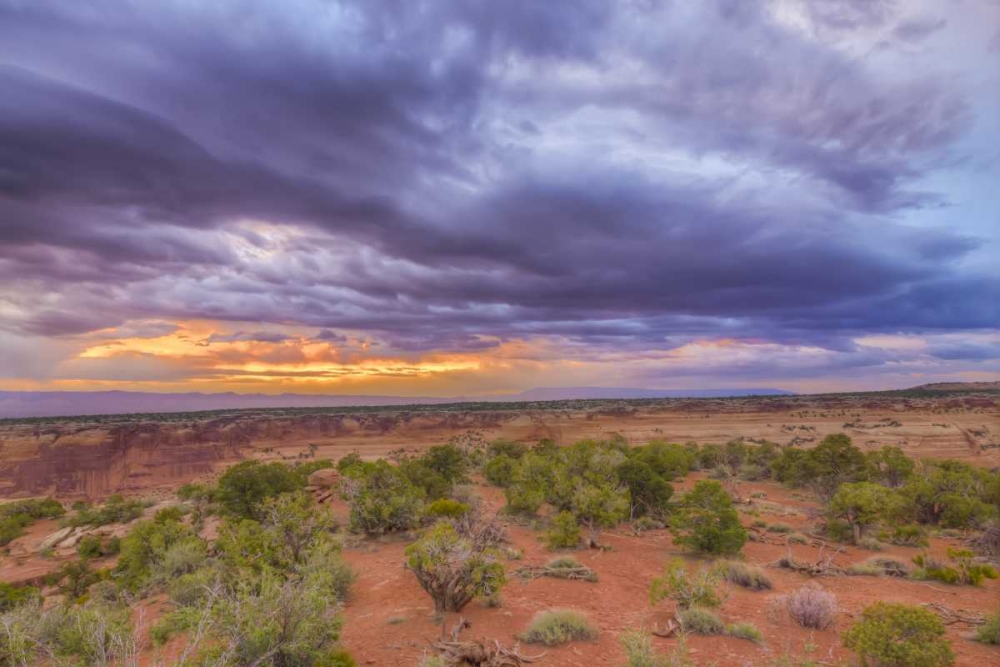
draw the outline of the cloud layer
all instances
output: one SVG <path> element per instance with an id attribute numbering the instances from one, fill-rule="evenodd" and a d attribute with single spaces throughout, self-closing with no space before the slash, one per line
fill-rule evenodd
<path id="1" fill-rule="evenodd" d="M 217 381 L 221 363 L 228 383 L 241 375 L 319 380 L 371 364 L 390 378 L 401 367 L 462 376 L 461 386 L 489 391 L 548 383 L 544 369 L 571 380 L 573 363 L 591 369 L 579 381 L 591 385 L 616 364 L 615 384 L 660 386 L 736 378 L 873 383 L 898 354 L 858 342 L 874 335 L 919 337 L 927 375 L 995 374 L 1000 311 L 995 194 L 978 185 L 999 176 L 996 125 L 1000 60 L 990 45 L 1000 8 L 982 0 L 940 6 L 866 1 L 544 3 L 256 2 L 0 2 L 0 346 L 0 353 L 36 346 L 39 358 L 0 367 L 0 384 Z M 161 340 L 181 331 L 186 345 L 93 353 L 100 341 Z M 220 345 L 243 357 L 206 361 L 202 352 Z M 690 372 L 675 361 L 691 350 L 708 350 Z M 508 365 L 514 350 L 537 367 Z M 508 359 L 503 374 L 484 360 Z"/>

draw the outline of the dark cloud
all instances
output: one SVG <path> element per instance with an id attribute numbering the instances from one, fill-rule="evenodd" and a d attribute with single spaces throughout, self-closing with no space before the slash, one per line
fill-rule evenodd
<path id="1" fill-rule="evenodd" d="M 213 333 L 202 342 L 207 345 L 223 342 L 259 342 L 278 343 L 291 340 L 290 336 L 276 332 L 259 331 L 251 332 L 238 331 L 227 335 Z"/>
<path id="2" fill-rule="evenodd" d="M 135 319 L 210 319 L 317 326 L 317 340 L 344 344 L 343 330 L 358 330 L 397 350 L 483 350 L 509 338 L 551 335 L 598 346 L 663 349 L 701 335 L 804 341 L 846 351 L 850 336 L 867 332 L 995 328 L 1000 319 L 997 279 L 963 268 L 970 257 L 995 250 L 957 228 L 914 228 L 902 220 L 908 213 L 949 204 L 928 178 L 956 159 L 955 145 L 975 120 L 969 99 L 953 80 L 915 71 L 889 81 L 857 58 L 791 28 L 754 3 L 580 2 L 570 9 L 558 3 L 372 2 L 208 3 L 0 2 L 0 192 L 0 303 L 9 303 L 0 328 L 57 337 L 114 326 Z M 898 17 L 897 3 L 823 0 L 805 4 L 813 24 L 835 32 L 894 25 L 897 39 L 915 41 L 948 25 Z M 284 334 L 240 331 L 204 341 L 283 342 Z"/>

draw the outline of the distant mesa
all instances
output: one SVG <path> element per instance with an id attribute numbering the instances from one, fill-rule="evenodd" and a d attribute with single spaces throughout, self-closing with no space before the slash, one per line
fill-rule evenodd
<path id="1" fill-rule="evenodd" d="M 391 406 L 421 404 L 441 404 L 465 402 L 519 402 L 597 399 L 636 399 L 776 395 L 789 395 L 794 393 L 777 389 L 755 388 L 692 390 L 665 390 L 625 388 L 579 387 L 534 388 L 520 393 L 483 397 L 411 397 L 368 395 L 312 395 L 287 393 L 278 395 L 225 393 L 166 393 L 119 391 L 83 392 L 36 392 L 0 391 L 0 418 L 14 418 L 183 412 L 278 408 L 325 408 L 363 406 Z"/>

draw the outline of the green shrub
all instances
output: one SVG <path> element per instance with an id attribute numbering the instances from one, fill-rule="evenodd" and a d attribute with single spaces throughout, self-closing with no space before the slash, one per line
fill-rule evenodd
<path id="1" fill-rule="evenodd" d="M 5 612 L 27 603 L 40 599 L 39 590 L 32 586 L 17 586 L 0 580 L 0 613 Z"/>
<path id="2" fill-rule="evenodd" d="M 745 639 L 757 644 L 763 643 L 763 635 L 759 629 L 752 624 L 746 623 L 726 624 L 725 631 L 726 635 L 742 639 Z"/>
<path id="3" fill-rule="evenodd" d="M 740 561 L 728 560 L 721 560 L 715 564 L 713 569 L 727 582 L 752 590 L 767 590 L 772 588 L 772 583 L 760 568 L 748 565 Z"/>
<path id="4" fill-rule="evenodd" d="M 79 557 L 83 559 L 89 559 L 101 557 L 101 537 L 93 535 L 84 535 L 77 544 L 76 550 Z"/>
<path id="5" fill-rule="evenodd" d="M 47 518 L 58 518 L 66 512 L 62 505 L 53 499 L 47 498 L 45 499 L 32 499 L 0 503 L 0 546 L 4 546 L 22 535 L 25 528 L 38 519 Z"/>
<path id="6" fill-rule="evenodd" d="M 786 524 L 778 523 L 768 525 L 767 532 L 782 534 L 788 534 L 793 532 L 793 528 Z"/>
<path id="7" fill-rule="evenodd" d="M 566 609 L 554 609 L 537 613 L 528 628 L 519 635 L 519 639 L 527 643 L 543 644 L 547 646 L 552 646 L 573 641 L 596 640 L 599 634 L 597 629 L 583 613 Z"/>
<path id="8" fill-rule="evenodd" d="M 873 574 L 905 578 L 909 576 L 909 568 L 904 562 L 894 558 L 885 556 L 874 556 L 869 558 L 860 565 L 862 569 L 869 570 L 865 572 L 853 572 L 854 566 L 850 568 L 852 574 L 856 573 Z"/>
<path id="9" fill-rule="evenodd" d="M 570 511 L 563 511 L 553 517 L 552 522 L 546 534 L 546 542 L 549 550 L 572 549 L 579 547 L 581 536 L 581 530 L 576 518 Z"/>
<path id="10" fill-rule="evenodd" d="M 898 546 L 928 546 L 928 541 L 924 530 L 919 525 L 911 524 L 897 526 L 891 531 L 883 531 L 879 536 L 881 540 L 885 541 Z"/>
<path id="11" fill-rule="evenodd" d="M 187 630 L 189 626 L 189 619 L 187 614 L 175 611 L 164 615 L 149 629 L 149 636 L 154 646 L 161 647 L 165 644 L 173 637 Z"/>
<path id="12" fill-rule="evenodd" d="M 724 624 L 720 618 L 712 612 L 706 609 L 699 607 L 693 607 L 679 612 L 678 617 L 683 631 L 703 635 L 718 635 L 723 633 L 725 628 Z"/>
<path id="13" fill-rule="evenodd" d="M 975 636 L 975 640 L 985 644 L 1000 645 L 1000 607 L 997 612 L 987 617 L 984 624 L 977 629 Z"/>
<path id="14" fill-rule="evenodd" d="M 675 542 L 681 545 L 690 547 L 699 552 L 722 555 L 730 555 L 739 553 L 747 539 L 747 534 L 739 519 L 730 497 L 720 483 L 712 481 L 698 481 L 691 492 L 684 495 L 680 507 L 671 517 L 670 527 L 675 536 Z"/>
<path id="15" fill-rule="evenodd" d="M 660 516 L 666 513 L 670 499 L 673 493 L 673 488 L 668 482 L 667 477 L 659 473 L 650 465 L 639 456 L 634 456 L 625 460 L 618 465 L 615 471 L 617 478 L 628 490 L 631 503 L 631 516 L 653 515 Z"/>
<path id="16" fill-rule="evenodd" d="M 948 565 L 943 563 L 926 553 L 917 556 L 912 560 L 920 569 L 913 573 L 913 577 L 919 579 L 931 579 L 954 585 L 967 585 L 978 586 L 986 579 L 995 579 L 999 576 L 995 568 L 987 564 L 973 562 L 975 554 L 970 550 L 948 548 L 946 553 L 952 564 Z"/>
<path id="17" fill-rule="evenodd" d="M 877 539 L 873 537 L 863 537 L 857 545 L 861 548 L 870 551 L 882 551 L 884 547 L 882 543 Z"/>
<path id="18" fill-rule="evenodd" d="M 721 600 L 716 591 L 720 578 L 719 574 L 703 568 L 694 576 L 690 576 L 679 558 L 674 558 L 666 563 L 663 574 L 653 580 L 650 589 L 650 602 L 653 606 L 666 599 L 674 601 L 678 609 L 686 609 L 696 606 L 708 608 L 715 608 L 721 605 Z"/>
<path id="19" fill-rule="evenodd" d="M 920 607 L 884 602 L 878 602 L 865 608 L 860 617 L 843 636 L 844 645 L 855 652 L 864 660 L 873 660 L 886 667 L 946 667 L 954 664 L 955 658 L 950 643 L 944 639 L 945 628 L 936 614 Z"/>
<path id="20" fill-rule="evenodd" d="M 808 539 L 805 535 L 795 532 L 788 535 L 786 539 L 788 543 L 795 544 L 808 544 Z"/>
<path id="21" fill-rule="evenodd" d="M 215 495 L 223 510 L 230 515 L 235 517 L 259 519 L 259 507 L 265 499 L 301 489 L 304 485 L 304 479 L 288 466 L 277 462 L 265 464 L 255 460 L 247 460 L 229 468 L 220 477 Z"/>
<path id="22" fill-rule="evenodd" d="M 412 571 L 423 589 L 433 598 L 436 613 L 458 611 L 474 598 L 493 599 L 506 582 L 505 570 L 499 560 L 499 555 L 494 549 L 484 548 L 459 535 L 450 523 L 441 522 L 430 528 L 423 537 L 406 548 L 406 567 Z"/>
<path id="23" fill-rule="evenodd" d="M 491 457 L 504 456 L 516 460 L 522 458 L 528 451 L 528 447 L 524 444 L 508 440 L 498 439 L 490 443 L 488 447 L 488 452 Z"/>
<path id="24" fill-rule="evenodd" d="M 432 518 L 457 518 L 465 514 L 469 511 L 469 506 L 456 500 L 444 498 L 436 500 L 428 504 L 424 510 L 425 516 Z"/>
<path id="25" fill-rule="evenodd" d="M 356 662 L 350 654 L 345 649 L 335 649 L 335 650 L 320 654 L 314 658 L 311 667 L 356 667 Z"/>
<path id="26" fill-rule="evenodd" d="M 190 527 L 175 520 L 154 521 L 139 521 L 121 542 L 121 551 L 118 563 L 114 571 L 117 580 L 122 587 L 134 592 L 150 583 L 159 583 L 166 577 L 162 567 L 167 552 L 175 545 L 183 541 L 199 539 Z"/>
<path id="27" fill-rule="evenodd" d="M 632 522 L 631 527 L 637 534 L 651 530 L 659 530 L 664 528 L 667 526 L 661 521 L 649 516 L 642 516 Z"/>
<path id="28" fill-rule="evenodd" d="M 517 467 L 517 461 L 509 456 L 504 454 L 500 454 L 488 460 L 484 466 L 483 471 L 485 478 L 489 483 L 502 488 L 508 488 L 514 479 L 514 474 Z"/>
<path id="29" fill-rule="evenodd" d="M 406 530 L 416 527 L 422 510 L 424 494 L 423 490 L 416 487 L 396 468 L 387 462 L 381 460 L 369 465 L 360 479 L 349 479 L 345 484 L 347 497 L 350 507 L 350 525 L 352 530 L 370 535 Z"/>
<path id="30" fill-rule="evenodd" d="M 77 513 L 69 519 L 68 524 L 74 526 L 102 526 L 115 523 L 128 523 L 140 517 L 144 509 L 152 505 L 148 500 L 126 499 L 120 495 L 116 494 L 109 497 L 102 505 L 95 507 L 85 503 L 76 505 Z"/>

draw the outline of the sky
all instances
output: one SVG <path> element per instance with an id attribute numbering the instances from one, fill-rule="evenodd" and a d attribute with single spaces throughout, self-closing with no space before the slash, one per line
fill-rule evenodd
<path id="1" fill-rule="evenodd" d="M 934 381 L 1000 380 L 1000 2 L 996 0 L 645 0 L 554 2 L 143 0 L 0 0 L 0 390 L 98 390 L 284 392 L 419 396 L 492 395 L 538 387 L 594 386 L 672 389 L 770 387 L 806 392 L 898 388 Z"/>

